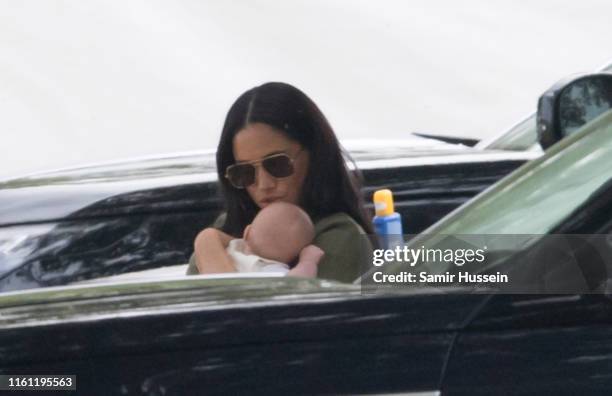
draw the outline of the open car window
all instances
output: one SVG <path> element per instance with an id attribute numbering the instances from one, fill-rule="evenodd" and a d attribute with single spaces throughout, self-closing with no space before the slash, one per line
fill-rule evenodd
<path id="1" fill-rule="evenodd" d="M 572 216 L 584 218 L 583 213 L 592 206 L 601 218 L 602 206 L 607 208 L 612 172 L 612 110 L 609 110 L 552 148 L 543 156 L 525 165 L 410 241 L 406 247 L 415 250 L 440 250 L 471 246 L 478 248 L 485 246 L 487 253 L 487 264 L 478 269 L 479 273 L 501 268 L 521 274 L 526 282 L 517 284 L 541 291 L 569 290 L 586 292 L 597 290 L 608 281 L 604 266 L 591 265 L 593 260 L 582 260 L 586 248 L 576 251 L 581 254 L 576 256 L 570 247 L 588 246 L 577 237 L 569 245 L 564 235 L 550 236 L 562 232 L 572 233 L 582 228 L 572 227 Z M 427 263 L 427 269 L 430 273 L 443 274 L 447 271 L 459 271 L 462 267 L 445 260 L 435 260 Z M 554 253 L 558 254 L 555 264 L 560 264 L 561 257 L 567 259 L 562 265 L 546 266 L 546 260 L 532 256 L 527 261 L 524 255 L 540 251 L 549 257 Z M 406 264 L 400 260 L 384 267 L 383 272 L 390 275 L 398 274 L 406 270 Z M 607 219 L 598 219 L 597 223 L 610 224 L 609 215 Z M 541 265 L 530 266 L 530 262 L 545 263 Z M 592 272 L 593 267 L 602 271 Z"/>
<path id="2" fill-rule="evenodd" d="M 495 238 L 488 238 L 489 253 L 497 252 L 503 258 L 511 245 L 524 249 L 534 244 L 546 234 L 552 231 L 579 207 L 587 201 L 612 179 L 612 109 L 582 128 L 574 135 L 559 143 L 542 157 L 527 164 L 442 220 L 411 241 L 407 247 L 437 248 L 450 244 L 456 235 L 460 238 L 471 236 L 498 236 L 500 245 L 496 246 Z M 386 272 L 393 273 L 401 270 L 402 265 L 393 265 L 386 268 Z M 440 263 L 435 270 L 442 272 L 448 270 L 449 263 Z"/>
<path id="3" fill-rule="evenodd" d="M 431 234 L 545 234 L 612 177 L 612 111 L 608 111 L 586 126 L 575 135 L 562 142 L 543 157 L 525 165 L 519 170 L 492 187 L 469 203 L 426 231 Z"/>

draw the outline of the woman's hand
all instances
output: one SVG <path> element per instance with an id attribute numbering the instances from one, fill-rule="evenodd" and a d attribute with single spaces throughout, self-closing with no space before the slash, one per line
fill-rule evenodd
<path id="1" fill-rule="evenodd" d="M 227 254 L 226 249 L 230 241 L 235 238 L 214 228 L 206 228 L 198 234 L 194 242 L 194 249 L 197 268 L 201 274 L 236 272 L 236 269 L 229 255 Z"/>
<path id="2" fill-rule="evenodd" d="M 287 276 L 307 277 L 312 278 L 316 277 L 318 264 L 325 254 L 323 250 L 316 246 L 311 244 L 302 249 L 299 255 L 299 260 L 296 266 L 288 272 Z"/>

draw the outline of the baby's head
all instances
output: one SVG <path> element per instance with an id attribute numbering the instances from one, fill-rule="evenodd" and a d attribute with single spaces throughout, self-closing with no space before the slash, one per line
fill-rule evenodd
<path id="1" fill-rule="evenodd" d="M 295 205 L 282 202 L 275 202 L 261 209 L 253 221 L 245 230 L 243 237 L 252 253 L 264 258 L 288 264 L 295 260 L 303 248 L 312 243 L 314 236 L 314 227 L 310 218 L 302 209 Z"/>

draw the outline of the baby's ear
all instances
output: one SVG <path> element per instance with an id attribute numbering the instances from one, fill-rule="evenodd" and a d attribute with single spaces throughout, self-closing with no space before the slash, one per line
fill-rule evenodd
<path id="1" fill-rule="evenodd" d="M 243 239 L 246 240 L 248 239 L 248 235 L 251 229 L 251 225 L 250 224 L 246 226 L 243 233 Z"/>

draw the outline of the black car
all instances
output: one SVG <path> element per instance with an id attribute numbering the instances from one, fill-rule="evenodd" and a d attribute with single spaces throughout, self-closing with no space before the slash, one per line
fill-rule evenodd
<path id="1" fill-rule="evenodd" d="M 220 212 L 222 206 L 217 193 L 214 150 L 131 160 L 40 173 L 0 182 L 0 291 L 6 291 L 65 284 L 74 281 L 172 265 L 186 262 L 192 251 L 192 241 L 199 230 L 210 225 Z M 344 142 L 347 150 L 363 173 L 365 184 L 363 192 L 366 202 L 370 202 L 374 190 L 390 187 L 394 192 L 397 211 L 402 214 L 404 233 L 417 234 L 524 163 L 542 154 L 536 129 L 536 121 L 534 113 L 500 135 L 485 141 L 412 133 L 402 140 L 367 140 Z M 612 70 L 611 63 L 602 70 Z"/>
<path id="2" fill-rule="evenodd" d="M 612 303 L 606 293 L 547 294 L 513 294 L 481 293 L 469 287 L 378 288 L 371 293 L 358 282 L 350 285 L 314 279 L 236 275 L 199 276 L 161 275 L 154 281 L 134 273 L 72 285 L 0 294 L 0 375 L 76 375 L 76 392 L 89 395 L 130 394 L 165 395 L 204 394 L 396 394 L 408 395 L 497 394 L 609 394 L 612 388 L 611 364 L 612 350 Z M 408 246 L 435 244 L 436 235 L 489 233 L 545 236 L 553 233 L 612 234 L 612 111 L 607 111 L 550 149 L 544 156 L 527 164 L 412 240 Z M 553 107 L 552 117 L 543 117 L 539 125 L 568 125 L 558 113 L 559 99 L 575 82 L 560 87 L 548 103 Z M 518 255 L 538 241 L 526 240 Z M 605 284 L 610 273 L 603 273 L 599 282 Z M 579 257 L 581 246 L 571 246 Z"/>
<path id="3" fill-rule="evenodd" d="M 73 281 L 186 262 L 192 251 L 192 242 L 199 231 L 213 222 L 221 210 L 217 189 L 214 151 L 141 159 L 87 167 L 48 172 L 0 182 L 0 291 L 66 284 Z M 531 135 L 529 149 L 515 151 L 466 146 L 470 141 L 451 139 L 452 143 L 412 135 L 401 141 L 361 141 L 345 142 L 346 148 L 363 174 L 365 185 L 363 193 L 369 203 L 374 190 L 390 187 L 394 192 L 397 210 L 402 214 L 405 233 L 418 233 L 525 162 L 541 155 L 535 132 L 518 125 L 523 134 Z"/>

